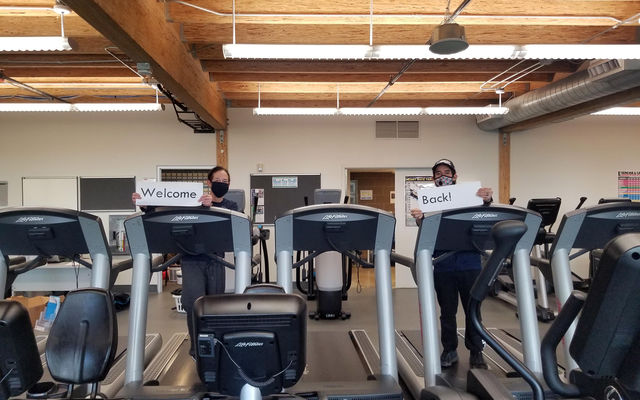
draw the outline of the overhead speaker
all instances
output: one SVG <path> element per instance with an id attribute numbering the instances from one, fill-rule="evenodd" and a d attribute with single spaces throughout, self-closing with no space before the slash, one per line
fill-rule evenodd
<path id="1" fill-rule="evenodd" d="M 438 26 L 433 32 L 430 41 L 429 40 L 430 45 L 429 49 L 432 53 L 444 55 L 457 53 L 467 49 L 469 45 L 466 40 L 464 27 L 455 23 L 447 23 Z"/>

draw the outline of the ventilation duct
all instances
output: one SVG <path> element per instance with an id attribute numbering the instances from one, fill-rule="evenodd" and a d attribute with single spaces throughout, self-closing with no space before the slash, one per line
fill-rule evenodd
<path id="1" fill-rule="evenodd" d="M 640 86 L 640 60 L 606 60 L 606 61 L 593 61 L 587 68 L 539 89 L 531 91 L 508 101 L 502 105 L 510 110 L 506 115 L 489 115 L 477 117 L 477 124 L 480 129 L 487 131 L 495 130 L 506 126 L 560 110 L 582 103 Z"/>

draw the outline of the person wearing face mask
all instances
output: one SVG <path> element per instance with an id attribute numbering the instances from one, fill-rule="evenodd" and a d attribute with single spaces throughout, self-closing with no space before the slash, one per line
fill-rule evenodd
<path id="1" fill-rule="evenodd" d="M 442 368 L 450 367 L 458 361 L 457 347 L 458 343 L 456 317 L 458 306 L 458 297 L 460 297 L 466 317 L 465 324 L 465 346 L 470 352 L 469 361 L 471 368 L 479 368 L 486 369 L 487 365 L 482 355 L 483 342 L 480 336 L 473 327 L 469 317 L 468 303 L 470 290 L 481 270 L 481 263 L 480 254 L 473 252 L 458 252 L 434 264 L 434 285 L 440 309 L 441 339 L 443 350 L 440 359 Z M 440 159 L 432 167 L 434 182 L 436 186 L 455 185 L 458 177 L 453 162 L 447 159 Z M 484 205 L 489 205 L 492 201 L 492 188 L 480 188 L 475 195 L 482 197 Z M 423 218 L 423 212 L 419 209 L 412 209 L 411 214 L 419 225 Z M 434 258 L 442 255 L 435 252 Z"/>
<path id="2" fill-rule="evenodd" d="M 203 295 L 222 294 L 225 290 L 225 266 L 206 255 L 190 255 L 184 254 L 181 260 L 182 280 L 183 278 L 181 302 L 187 316 L 187 322 L 191 345 L 190 354 L 193 358 L 195 354 L 195 341 L 192 325 L 192 311 L 195 300 Z M 230 177 L 229 173 L 224 167 L 216 166 L 209 171 L 206 183 L 210 190 L 211 194 L 204 194 L 198 201 L 202 203 L 202 207 L 218 207 L 238 211 L 238 205 L 233 201 L 223 198 L 229 188 Z M 140 207 L 142 211 L 146 213 L 154 211 L 155 207 L 154 206 Z M 132 200 L 135 204 L 136 200 L 141 198 L 140 194 L 132 193 Z M 224 254 L 216 254 L 216 255 L 224 258 Z"/>

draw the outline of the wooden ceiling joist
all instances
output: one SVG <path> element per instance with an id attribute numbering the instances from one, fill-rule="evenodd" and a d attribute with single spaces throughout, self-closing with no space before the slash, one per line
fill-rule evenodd
<path id="1" fill-rule="evenodd" d="M 214 128 L 226 129 L 226 107 L 223 99 L 210 82 L 207 76 L 182 43 L 178 27 L 165 22 L 164 6 L 155 0 L 139 0 L 135 1 L 117 0 L 64 0 L 79 15 L 136 62 L 150 63 L 153 76 L 178 98 Z"/>

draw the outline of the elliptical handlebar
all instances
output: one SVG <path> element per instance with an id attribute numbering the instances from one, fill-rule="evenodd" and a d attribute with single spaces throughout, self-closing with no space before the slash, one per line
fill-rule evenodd
<path id="1" fill-rule="evenodd" d="M 495 224 L 491 231 L 493 237 L 496 244 L 495 248 L 491 254 L 484 267 L 473 286 L 470 292 L 470 296 L 479 302 L 481 302 L 485 299 L 501 268 L 503 260 L 509 256 L 513 251 L 517 243 L 527 230 L 525 222 L 510 220 L 502 221 Z"/>
<path id="2" fill-rule="evenodd" d="M 488 294 L 490 287 L 495 280 L 505 258 L 513 252 L 517 243 L 527 230 L 527 226 L 522 221 L 506 220 L 495 224 L 491 231 L 496 246 L 470 291 L 470 299 L 469 303 L 470 319 L 473 325 L 485 342 L 491 347 L 531 386 L 534 400 L 544 400 L 544 392 L 541 384 L 533 373 L 529 369 L 498 343 L 496 339 L 486 330 L 481 321 L 481 304 Z"/>

